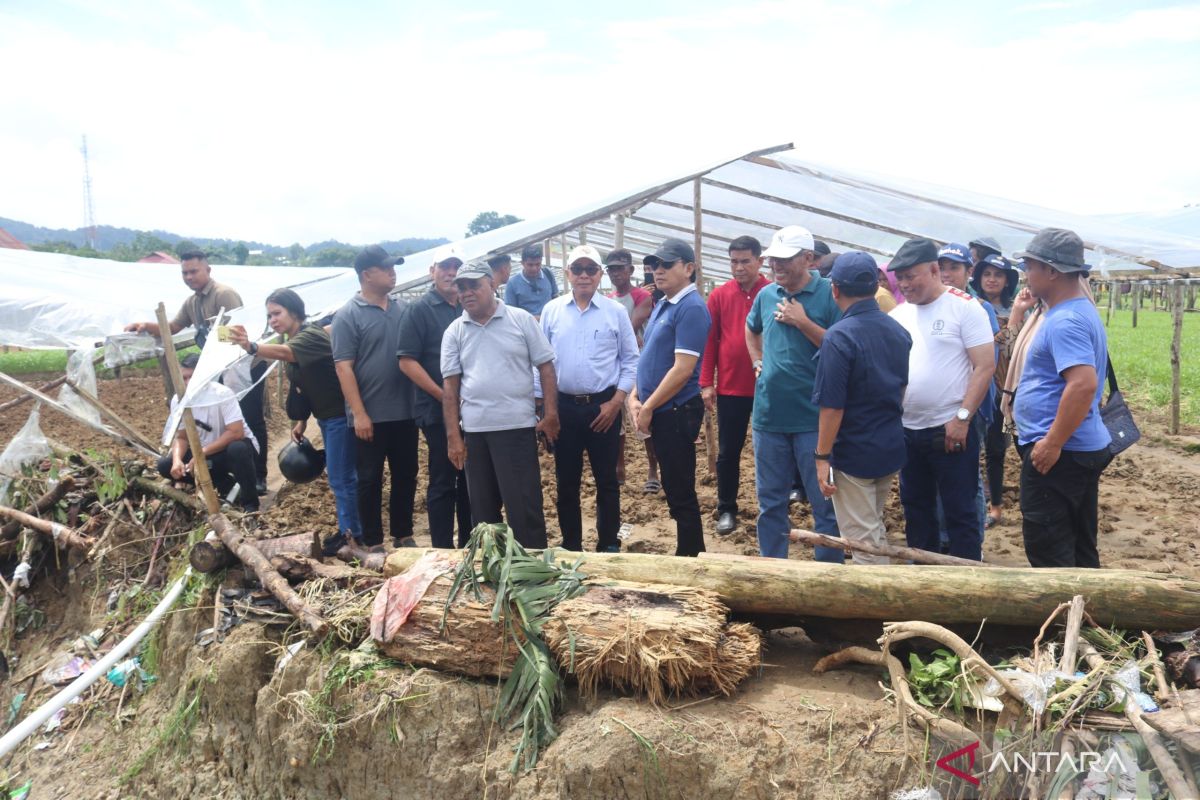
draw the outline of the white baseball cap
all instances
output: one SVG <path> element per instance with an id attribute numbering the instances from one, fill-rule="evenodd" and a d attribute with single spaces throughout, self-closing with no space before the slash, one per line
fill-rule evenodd
<path id="1" fill-rule="evenodd" d="M 433 254 L 433 265 L 439 265 L 446 261 L 453 259 L 459 260 L 461 266 L 467 262 L 467 260 L 457 246 L 452 244 L 447 244 L 436 249 Z"/>
<path id="2" fill-rule="evenodd" d="M 574 265 L 577 261 L 585 258 L 590 259 L 593 263 L 599 267 L 603 268 L 603 260 L 599 252 L 595 247 L 586 244 L 577 246 L 570 251 L 568 258 L 568 266 Z"/>
<path id="3" fill-rule="evenodd" d="M 789 259 L 795 256 L 800 252 L 806 250 L 812 251 L 815 246 L 814 236 L 806 228 L 799 226 L 787 226 L 775 232 L 768 248 L 761 254 L 765 258 L 770 257 L 784 259 Z"/>

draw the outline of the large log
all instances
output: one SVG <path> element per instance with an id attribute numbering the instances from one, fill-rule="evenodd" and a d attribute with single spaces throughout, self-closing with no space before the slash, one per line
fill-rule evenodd
<path id="1" fill-rule="evenodd" d="M 265 589 L 269 591 L 295 616 L 317 636 L 322 636 L 328 631 L 328 623 L 310 607 L 290 586 L 285 578 L 278 573 L 264 555 L 220 514 L 215 514 L 208 517 L 208 522 L 227 548 L 236 554 L 240 561 L 253 570 Z"/>
<path id="2" fill-rule="evenodd" d="M 689 586 L 713 590 L 735 614 L 875 620 L 922 620 L 942 624 L 975 623 L 985 619 L 994 624 L 1038 627 L 1057 607 L 1079 593 L 1085 596 L 1089 614 L 1101 625 L 1150 630 L 1189 630 L 1200 626 L 1200 581 L 1177 576 L 1127 570 L 1054 569 L 917 566 L 841 566 L 816 562 L 750 557 L 737 560 L 683 558 L 663 555 L 587 553 L 582 570 L 589 575 L 620 580 Z M 388 555 L 384 575 L 399 574 L 426 552 L 421 548 L 401 548 Z M 563 558 L 578 557 L 563 550 Z"/>
<path id="3" fill-rule="evenodd" d="M 316 534 L 301 533 L 266 539 L 254 540 L 253 544 L 264 557 L 269 560 L 276 556 L 296 555 L 320 558 L 320 545 Z M 230 551 L 218 537 L 212 536 L 195 544 L 189 555 L 189 561 L 193 568 L 202 573 L 210 573 L 224 567 L 233 566 L 238 560 L 237 555 Z"/>

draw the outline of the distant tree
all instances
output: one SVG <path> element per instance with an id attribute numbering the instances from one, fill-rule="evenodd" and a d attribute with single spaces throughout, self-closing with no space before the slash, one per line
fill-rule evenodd
<path id="1" fill-rule="evenodd" d="M 186 239 L 182 239 L 174 246 L 174 251 L 177 256 L 182 255 L 184 252 L 202 249 L 192 241 Z"/>
<path id="2" fill-rule="evenodd" d="M 60 253 L 89 258 L 110 258 L 110 254 L 100 252 L 90 247 L 77 245 L 72 242 L 63 240 L 57 240 L 43 243 L 29 245 L 33 251 Z"/>
<path id="3" fill-rule="evenodd" d="M 288 258 L 290 263 L 294 265 L 299 265 L 304 257 L 305 255 L 305 248 L 297 242 L 292 244 L 288 252 Z"/>
<path id="4" fill-rule="evenodd" d="M 348 245 L 337 246 L 324 248 L 312 255 L 306 261 L 313 266 L 341 266 L 346 267 L 353 266 L 354 260 L 358 253 L 358 249 Z"/>
<path id="5" fill-rule="evenodd" d="M 522 219 L 510 214 L 501 215 L 494 211 L 486 211 L 478 214 L 470 223 L 466 232 L 467 237 L 476 235 L 521 221 Z"/>
<path id="6" fill-rule="evenodd" d="M 244 242 L 238 242 L 232 249 L 232 253 L 237 264 L 240 265 L 245 265 L 249 256 L 249 249 Z"/>
<path id="7" fill-rule="evenodd" d="M 264 254 L 250 254 L 245 264 L 251 266 L 276 266 L 278 262 L 276 257 Z"/>

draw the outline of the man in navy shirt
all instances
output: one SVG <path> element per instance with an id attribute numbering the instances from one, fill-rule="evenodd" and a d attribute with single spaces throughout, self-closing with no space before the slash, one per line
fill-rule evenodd
<path id="1" fill-rule="evenodd" d="M 639 432 L 649 435 L 658 456 L 663 487 L 671 515 L 677 526 L 677 555 L 694 557 L 705 550 L 698 500 L 695 488 L 696 457 L 695 442 L 700 430 L 704 411 L 699 384 L 700 363 L 706 344 L 711 321 L 707 308 L 694 283 L 696 268 L 694 251 L 685 241 L 668 238 L 644 263 L 653 270 L 655 285 L 664 295 L 651 314 L 638 367 L 636 387 L 630 397 L 630 411 Z"/>
<path id="2" fill-rule="evenodd" d="M 557 284 L 551 271 L 542 266 L 543 253 L 541 245 L 534 243 L 526 246 L 522 252 L 521 272 L 509 278 L 505 291 L 505 301 L 508 305 L 520 308 L 539 318 L 543 308 L 548 301 L 559 294 Z"/>
<path id="3" fill-rule="evenodd" d="M 1043 323 L 1031 342 L 1013 403 L 1021 460 L 1020 497 L 1026 554 L 1033 567 L 1100 567 L 1097 545 L 1098 489 L 1100 475 L 1111 459 L 1111 437 L 1100 416 L 1100 403 L 1107 366 L 1107 339 L 1098 311 L 1084 292 L 1077 273 L 1087 271 L 1081 237 L 1065 229 L 1047 228 L 1040 231 L 1017 257 L 1022 260 L 1030 291 L 1047 305 Z"/>
<path id="4" fill-rule="evenodd" d="M 826 331 L 819 353 L 812 401 L 820 408 L 816 451 L 817 476 L 823 496 L 831 498 L 842 538 L 878 545 L 887 544 L 883 513 L 894 479 L 906 459 L 901 400 L 908 380 L 908 362 L 912 341 L 908 331 L 881 311 L 874 297 L 878 287 L 878 266 L 872 257 L 862 252 L 848 252 L 837 256 L 830 271 L 833 298 L 844 316 Z M 890 559 L 854 551 L 853 558 L 855 564 L 888 564 Z"/>

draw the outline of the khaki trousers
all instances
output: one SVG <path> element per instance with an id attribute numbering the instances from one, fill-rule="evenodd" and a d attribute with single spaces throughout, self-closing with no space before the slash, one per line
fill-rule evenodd
<path id="1" fill-rule="evenodd" d="M 879 545 L 886 545 L 886 531 L 883 519 L 884 509 L 896 473 L 875 479 L 857 478 L 834 468 L 834 482 L 837 490 L 833 495 L 832 500 L 841 537 L 850 541 Z M 888 565 L 891 561 L 886 557 L 851 551 L 853 563 L 863 565 Z"/>

